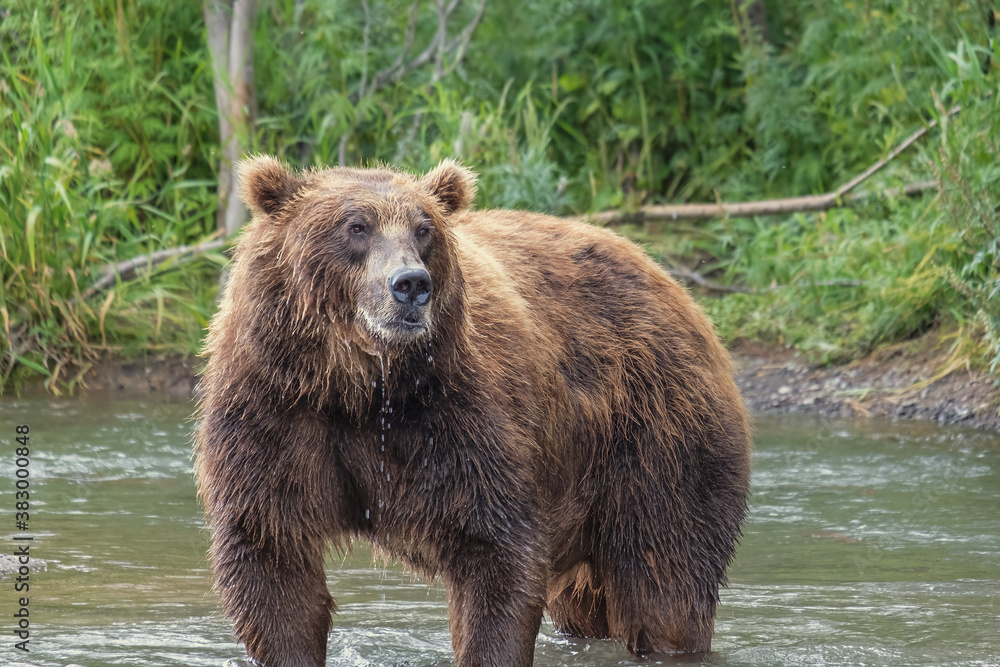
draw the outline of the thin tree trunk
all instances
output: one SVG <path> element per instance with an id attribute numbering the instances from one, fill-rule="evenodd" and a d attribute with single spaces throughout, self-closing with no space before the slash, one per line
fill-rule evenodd
<path id="1" fill-rule="evenodd" d="M 255 109 L 255 98 L 253 82 L 252 33 L 257 6 L 256 0 L 234 0 L 231 4 L 223 0 L 206 0 L 203 8 L 212 60 L 215 95 L 219 118 L 221 152 L 219 170 L 217 228 L 227 236 L 234 234 L 247 221 L 248 213 L 237 195 L 235 169 L 245 149 L 249 147 L 250 135 Z"/>

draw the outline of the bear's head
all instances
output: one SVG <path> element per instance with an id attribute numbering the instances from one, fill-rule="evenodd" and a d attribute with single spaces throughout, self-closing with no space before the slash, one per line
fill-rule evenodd
<path id="1" fill-rule="evenodd" d="M 372 354 L 404 347 L 432 335 L 440 317 L 454 309 L 461 282 L 450 223 L 453 215 L 470 206 L 475 194 L 475 174 L 448 159 L 424 176 L 418 178 L 387 168 L 332 168 L 295 174 L 271 157 L 255 157 L 243 163 L 239 171 L 243 199 L 255 216 L 247 235 L 255 239 L 255 251 L 263 261 L 257 265 L 284 300 L 292 305 L 291 320 L 336 328 L 341 338 Z"/>

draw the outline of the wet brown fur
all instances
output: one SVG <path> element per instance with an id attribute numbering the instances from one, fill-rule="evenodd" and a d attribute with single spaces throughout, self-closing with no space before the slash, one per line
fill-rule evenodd
<path id="1" fill-rule="evenodd" d="M 635 245 L 602 228 L 519 211 L 467 211 L 474 194 L 474 175 L 449 161 L 419 179 L 388 169 L 332 169 L 294 175 L 272 158 L 255 158 L 241 170 L 243 196 L 255 215 L 239 242 L 222 306 L 211 326 L 196 449 L 198 482 L 213 532 L 212 559 L 223 604 L 249 654 L 265 665 L 322 665 L 334 604 L 325 584 L 323 552 L 359 538 L 448 586 L 453 647 L 458 667 L 530 665 L 542 613 L 547 609 L 558 629 L 574 635 L 616 638 L 635 654 L 709 651 L 716 603 L 745 518 L 751 444 L 746 412 L 732 378 L 729 356 L 692 298 Z M 424 265 L 434 281 L 423 334 L 398 334 L 378 328 L 395 316 L 380 277 L 393 262 Z M 345 228 L 362 219 L 371 246 L 359 257 Z M 430 231 L 419 243 L 412 236 L 420 223 Z"/>

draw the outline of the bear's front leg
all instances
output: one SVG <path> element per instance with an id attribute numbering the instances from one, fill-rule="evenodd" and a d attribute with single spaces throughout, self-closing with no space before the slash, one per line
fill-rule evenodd
<path id="1" fill-rule="evenodd" d="M 531 558 L 533 550 L 529 548 L 515 554 L 511 548 L 492 547 L 481 544 L 466 545 L 457 553 L 444 574 L 449 592 L 450 627 L 456 667 L 530 667 L 544 608 L 544 566 Z"/>
<path id="2" fill-rule="evenodd" d="M 328 537 L 338 529 L 331 518 L 330 507 L 341 505 L 343 498 L 334 489 L 335 472 L 322 454 L 326 434 L 320 422 L 306 414 L 272 415 L 253 417 L 209 411 L 200 429 L 197 467 L 200 491 L 204 499 L 213 539 L 211 555 L 217 586 L 226 615 L 232 620 L 236 636 L 245 644 L 249 656 L 266 667 L 319 667 L 325 663 L 327 638 L 335 605 L 326 587 L 323 554 Z"/>
<path id="3" fill-rule="evenodd" d="M 265 667 L 320 667 L 325 664 L 327 639 L 335 606 L 326 586 L 322 552 L 317 548 L 298 549 L 293 553 L 280 547 L 268 538 L 252 538 L 238 522 L 215 523 L 212 553 L 217 584 L 227 616 L 233 621 L 235 634 L 245 644 L 248 655 Z"/>

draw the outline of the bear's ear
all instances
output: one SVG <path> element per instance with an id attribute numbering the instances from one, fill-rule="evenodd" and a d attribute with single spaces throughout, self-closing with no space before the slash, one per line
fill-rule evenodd
<path id="1" fill-rule="evenodd" d="M 286 169 L 283 164 L 273 157 L 265 156 L 257 156 L 241 162 L 238 169 L 241 198 L 254 214 L 272 215 L 281 209 L 283 205 L 303 187 L 304 182 Z"/>
<path id="2" fill-rule="evenodd" d="M 461 166 L 451 159 L 445 159 L 434 169 L 425 175 L 418 181 L 420 185 L 441 202 L 446 215 L 468 208 L 475 198 L 476 186 L 476 176 L 472 171 Z"/>

